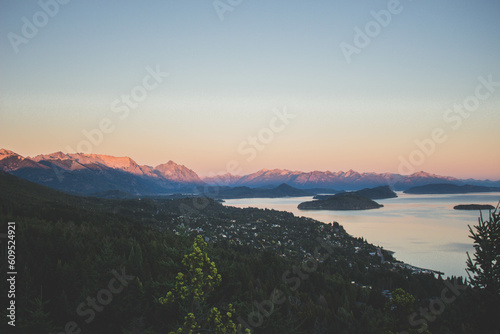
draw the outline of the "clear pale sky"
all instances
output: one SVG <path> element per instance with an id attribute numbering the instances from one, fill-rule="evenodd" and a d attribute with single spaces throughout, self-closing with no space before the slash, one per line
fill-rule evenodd
<path id="1" fill-rule="evenodd" d="M 193 1 L 75 1 L 54 7 L 54 0 L 30 1 L 3 0 L 0 7 L 0 146 L 25 156 L 69 150 L 131 157 L 141 164 L 156 165 L 171 160 L 185 165 L 202 175 L 225 172 L 230 161 L 241 174 L 275 168 L 308 171 L 317 170 L 375 172 L 401 172 L 401 158 L 413 169 L 463 178 L 500 179 L 500 2 L 491 0 L 477 1 L 401 0 L 398 5 L 394 1 L 268 0 L 222 0 L 218 4 L 234 3 L 216 11 L 213 0 Z M 138 99 L 136 108 L 129 108 L 119 100 L 134 91 Z M 157 69 L 168 74 L 158 85 L 148 74 Z M 276 118 L 275 110 L 286 110 L 290 116 L 286 123 Z M 346 58 L 346 45 L 357 49 Z M 94 135 L 92 144 L 85 135 L 85 131 Z M 140 88 L 145 78 L 150 91 Z M 466 108 L 459 109 L 453 106 L 466 103 Z"/>

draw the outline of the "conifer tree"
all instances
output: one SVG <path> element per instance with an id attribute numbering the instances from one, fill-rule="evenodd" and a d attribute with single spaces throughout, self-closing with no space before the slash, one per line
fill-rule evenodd
<path id="1" fill-rule="evenodd" d="M 473 258 L 467 253 L 468 257 L 467 262 L 467 271 L 473 294 L 477 301 L 475 304 L 478 311 L 478 322 L 482 327 L 482 332 L 487 333 L 495 331 L 500 327 L 500 319 L 498 316 L 500 313 L 500 217 L 499 204 L 494 211 L 489 213 L 489 219 L 485 222 L 481 214 L 478 220 L 479 224 L 472 229 L 469 225 L 470 236 L 474 241 L 474 248 L 475 250 Z"/>
<path id="2" fill-rule="evenodd" d="M 188 310 L 183 320 L 185 322 L 174 332 L 170 334 L 181 333 L 196 333 L 209 331 L 215 333 L 236 333 L 237 329 L 236 325 L 232 320 L 235 310 L 232 304 L 228 304 L 226 312 L 216 307 L 212 307 L 206 312 L 203 307 L 207 297 L 221 282 L 222 278 L 218 272 L 214 262 L 210 260 L 206 251 L 207 245 L 201 236 L 197 236 L 194 241 L 192 253 L 185 255 L 182 263 L 185 268 L 185 272 L 179 272 L 176 277 L 175 287 L 158 301 L 162 304 L 177 303 L 181 309 Z"/>
<path id="3" fill-rule="evenodd" d="M 481 214 L 478 220 L 479 224 L 472 229 L 469 225 L 470 236 L 474 241 L 474 257 L 472 260 L 468 252 L 467 267 L 467 271 L 471 285 L 476 288 L 483 290 L 489 294 L 500 296 L 500 213 L 498 206 L 492 213 L 491 210 L 489 220 L 485 221 Z"/>
<path id="4" fill-rule="evenodd" d="M 27 318 L 25 322 L 19 327 L 23 328 L 27 333 L 49 333 L 55 330 L 55 328 L 51 320 L 50 312 L 46 311 L 46 305 L 51 301 L 43 300 L 43 295 L 41 292 L 39 296 L 30 301 L 30 306 L 27 312 Z"/>

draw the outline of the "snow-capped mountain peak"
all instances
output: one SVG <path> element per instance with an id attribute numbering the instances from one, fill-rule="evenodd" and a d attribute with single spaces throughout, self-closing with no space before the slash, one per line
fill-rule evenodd
<path id="1" fill-rule="evenodd" d="M 17 154 L 12 151 L 5 149 L 1 148 L 3 149 L 0 149 L 0 160 L 6 157 L 10 156 L 19 155 Z"/>
<path id="2" fill-rule="evenodd" d="M 12 151 L 4 149 L 0 149 L 0 170 L 8 172 L 12 172 L 24 168 L 36 168 L 47 169 L 48 167 L 41 165 L 34 161 L 28 158 L 24 158 L 24 157 Z"/>
<path id="3" fill-rule="evenodd" d="M 40 161 L 47 160 L 63 160 L 70 159 L 70 157 L 66 154 L 60 151 L 49 154 L 44 154 L 38 155 L 34 157 L 30 157 L 30 159 L 31 159 L 38 162 Z"/>

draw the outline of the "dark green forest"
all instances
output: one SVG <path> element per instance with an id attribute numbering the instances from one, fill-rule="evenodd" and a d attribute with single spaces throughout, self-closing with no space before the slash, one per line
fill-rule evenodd
<path id="1" fill-rule="evenodd" d="M 499 240 L 498 216 L 490 217 L 491 224 L 470 229 L 481 252 L 471 254 L 470 269 L 475 279 L 468 285 L 463 278 L 444 279 L 437 275 L 415 271 L 393 258 L 391 254 L 347 233 L 339 223 L 326 224 L 280 211 L 226 207 L 209 198 L 153 199 L 105 199 L 71 196 L 1 172 L 0 177 L 0 209 L 1 233 L 7 235 L 7 222 L 15 222 L 16 279 L 15 290 L 15 331 L 8 323 L 7 297 L 8 285 L 7 238 L 1 238 L 2 312 L 1 333 L 189 333 L 236 333 L 340 333 L 431 333 L 435 334 L 498 333 L 500 308 Z"/>

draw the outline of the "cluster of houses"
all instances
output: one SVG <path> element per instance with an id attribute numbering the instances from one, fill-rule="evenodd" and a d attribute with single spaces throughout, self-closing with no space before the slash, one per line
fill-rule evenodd
<path id="1" fill-rule="evenodd" d="M 243 246 L 257 251 L 262 250 L 271 250 L 282 257 L 309 259 L 314 256 L 316 249 L 326 247 L 335 250 L 335 261 L 345 261 L 350 268 L 356 267 L 361 270 L 371 270 L 383 267 L 396 271 L 404 270 L 416 274 L 443 274 L 431 270 L 415 267 L 395 260 L 390 252 L 368 243 L 362 238 L 356 238 L 350 235 L 336 222 L 326 224 L 307 217 L 297 217 L 288 212 L 272 210 L 245 209 L 226 208 L 222 210 L 206 210 L 197 215 L 179 214 L 163 222 L 163 227 L 171 230 L 178 234 L 198 234 L 203 235 L 207 243 L 214 243 L 224 247 L 234 247 Z M 318 258 L 319 263 L 323 260 Z"/>

